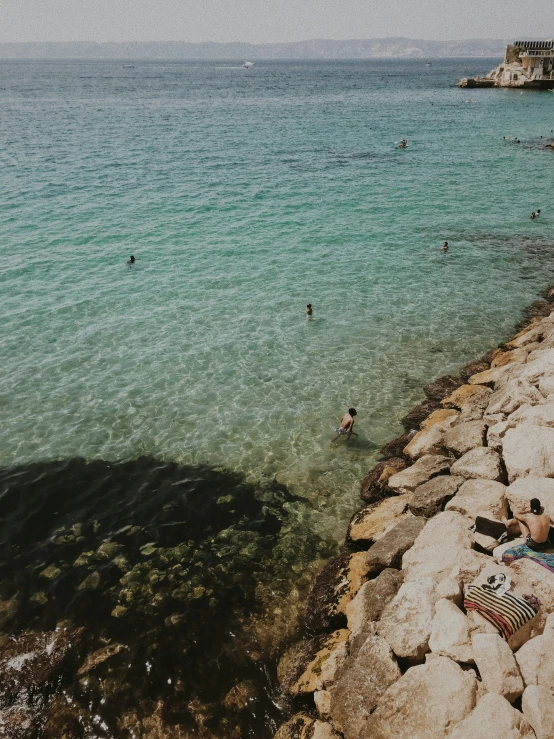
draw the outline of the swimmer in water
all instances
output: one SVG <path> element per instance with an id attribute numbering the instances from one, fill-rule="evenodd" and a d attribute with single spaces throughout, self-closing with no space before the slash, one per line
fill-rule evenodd
<path id="1" fill-rule="evenodd" d="M 397 148 L 407 148 L 408 143 L 407 140 L 408 139 L 403 138 Z"/>
<path id="2" fill-rule="evenodd" d="M 310 318 L 312 317 L 313 313 L 312 306 L 311 304 L 307 304 L 306 313 L 307 317 Z"/>
<path id="3" fill-rule="evenodd" d="M 536 218 L 536 213 L 534 212 L 532 212 L 531 216 L 530 214 L 530 219 L 533 220 Z"/>
<path id="4" fill-rule="evenodd" d="M 445 241 L 442 248 L 442 251 L 446 252 L 447 251 L 449 246 L 447 241 Z"/>
<path id="5" fill-rule="evenodd" d="M 541 212 L 541 211 L 539 208 L 536 212 L 536 216 L 539 217 Z"/>
<path id="6" fill-rule="evenodd" d="M 332 441 L 336 441 L 341 436 L 346 435 L 350 436 L 353 435 L 357 436 L 357 432 L 353 432 L 354 418 L 357 414 L 356 408 L 349 408 L 347 413 L 344 414 L 342 418 L 339 426 L 335 430 L 338 436 Z"/>
<path id="7" fill-rule="evenodd" d="M 126 263 L 126 264 L 130 265 L 135 263 L 135 256 L 133 255 L 131 255 L 129 259 Z"/>

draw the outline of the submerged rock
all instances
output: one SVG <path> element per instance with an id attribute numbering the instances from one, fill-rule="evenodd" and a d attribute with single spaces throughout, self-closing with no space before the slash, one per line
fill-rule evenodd
<path id="1" fill-rule="evenodd" d="M 405 416 L 401 420 L 406 432 L 419 429 L 420 425 L 435 411 L 441 407 L 439 401 L 427 400 L 414 408 Z"/>
<path id="2" fill-rule="evenodd" d="M 35 739 L 38 731 L 36 712 L 31 707 L 23 705 L 10 706 L 0 710 L 0 736 L 6 739 Z"/>
<path id="3" fill-rule="evenodd" d="M 459 377 L 450 376 L 448 375 L 439 378 L 428 385 L 424 386 L 423 390 L 428 398 L 435 401 L 440 401 L 451 394 L 464 383 Z"/>
<path id="4" fill-rule="evenodd" d="M 127 648 L 125 645 L 119 644 L 112 644 L 97 650 L 88 656 L 83 664 L 78 670 L 77 675 L 80 676 L 87 674 L 98 666 Z"/>
<path id="5" fill-rule="evenodd" d="M 0 601 L 0 629 L 2 629 L 10 623 L 10 622 L 18 612 L 20 604 L 20 599 L 18 593 L 11 598 L 6 600 Z"/>
<path id="6" fill-rule="evenodd" d="M 364 479 L 361 486 L 361 498 L 368 502 L 372 502 L 377 501 L 393 493 L 388 487 L 388 480 L 394 474 L 406 468 L 406 462 L 403 458 L 397 457 L 393 457 L 377 464 L 373 469 Z"/>
<path id="7" fill-rule="evenodd" d="M 348 651 L 348 629 L 342 629 L 331 634 L 317 637 L 299 642 L 288 649 L 282 657 L 277 668 L 277 676 L 283 690 L 293 696 L 310 693 L 327 688 L 333 681 L 338 671 L 345 661 Z"/>

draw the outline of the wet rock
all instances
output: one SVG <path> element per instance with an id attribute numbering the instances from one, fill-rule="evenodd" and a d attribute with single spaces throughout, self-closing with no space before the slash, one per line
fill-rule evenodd
<path id="1" fill-rule="evenodd" d="M 507 700 L 501 696 L 494 693 L 489 693 L 484 695 L 469 716 L 457 725 L 449 735 L 449 739 L 535 739 L 534 733 L 526 720 L 520 712 L 513 708 Z"/>
<path id="2" fill-rule="evenodd" d="M 419 429 L 420 425 L 435 411 L 440 408 L 440 403 L 436 401 L 427 400 L 414 408 L 405 416 L 401 420 L 402 424 L 407 432 Z"/>
<path id="3" fill-rule="evenodd" d="M 409 510 L 416 516 L 422 516 L 428 518 L 441 511 L 446 501 L 454 495 L 465 480 L 461 477 L 450 475 L 441 475 L 417 487 L 410 497 Z"/>
<path id="4" fill-rule="evenodd" d="M 40 576 L 46 579 L 52 580 L 58 577 L 61 572 L 60 568 L 53 564 L 51 564 L 40 572 Z"/>
<path id="5" fill-rule="evenodd" d="M 61 629 L 56 631 L 21 634 L 18 638 L 5 643 L 0 650 L 0 673 L 2 677 L 0 684 L 0 700 L 13 699 L 21 692 L 28 691 L 45 686 L 59 673 L 66 659 L 80 643 L 84 629 L 75 629 L 69 630 Z"/>
<path id="6" fill-rule="evenodd" d="M 361 541 L 375 542 L 398 523 L 401 516 L 413 516 L 408 510 L 409 495 L 399 495 L 382 501 L 364 508 L 354 515 L 350 522 L 346 539 L 354 542 Z"/>
<path id="7" fill-rule="evenodd" d="M 452 474 L 463 477 L 467 479 L 484 479 L 500 481 L 504 478 L 504 474 L 502 466 L 502 460 L 497 452 L 486 447 L 481 447 L 472 450 L 466 453 L 452 465 L 451 470 Z"/>
<path id="8" fill-rule="evenodd" d="M 160 699 L 146 717 L 140 719 L 135 710 L 122 715 L 119 721 L 119 726 L 122 736 L 140 737 L 140 739 L 190 739 L 191 735 L 190 731 L 186 728 L 180 725 L 173 725 L 168 723 L 163 716 L 164 704 Z M 202 739 L 215 739 L 215 737 L 211 732 L 201 731 L 195 731 L 194 735 Z M 204 719 L 197 717 L 198 723 L 202 724 Z M 194 708 L 191 706 L 192 700 L 189 704 L 189 709 Z"/>
<path id="9" fill-rule="evenodd" d="M 528 352 L 525 348 L 515 349 L 501 352 L 497 354 L 491 364 L 491 368 L 501 367 L 513 363 L 526 363 Z"/>
<path id="10" fill-rule="evenodd" d="M 345 622 L 345 608 L 359 590 L 368 573 L 367 552 L 358 552 L 353 554 L 345 553 L 330 560 L 316 577 L 307 598 L 306 611 L 306 626 L 313 631 L 321 631 L 342 626 Z"/>
<path id="11" fill-rule="evenodd" d="M 114 558 L 123 548 L 123 546 L 115 542 L 109 541 L 104 541 L 98 548 L 96 552 L 96 556 L 98 559 L 109 560 Z"/>
<path id="12" fill-rule="evenodd" d="M 448 375 L 439 378 L 431 383 L 423 387 L 423 389 L 426 395 L 430 400 L 439 401 L 450 395 L 459 387 L 463 384 L 462 380 L 458 377 Z"/>
<path id="13" fill-rule="evenodd" d="M 480 420 L 463 422 L 446 430 L 443 439 L 443 446 L 454 453 L 458 457 L 477 447 L 482 447 L 485 440 L 486 427 L 484 422 Z"/>
<path id="14" fill-rule="evenodd" d="M 355 597 L 346 607 L 347 620 L 352 640 L 360 634 L 369 633 L 371 628 L 370 624 L 379 620 L 385 607 L 396 595 L 403 581 L 403 576 L 400 571 L 393 569 L 385 569 L 375 579 L 365 582 Z"/>
<path id="15" fill-rule="evenodd" d="M 446 505 L 446 510 L 458 511 L 473 520 L 479 515 L 499 521 L 508 516 L 508 509 L 506 495 L 507 487 L 496 480 L 473 479 L 465 481 L 456 494 Z"/>
<path id="16" fill-rule="evenodd" d="M 544 508 L 547 515 L 554 519 L 554 479 L 545 477 L 530 476 L 521 478 L 516 480 L 506 488 L 506 494 L 511 510 L 515 512 L 521 513 L 529 509 L 529 501 L 533 498 L 538 498 Z"/>
<path id="17" fill-rule="evenodd" d="M 315 724 L 315 720 L 306 713 L 297 713 L 283 725 L 279 729 L 273 739 L 312 739 Z"/>
<path id="18" fill-rule="evenodd" d="M 46 721 L 41 735 L 41 739 L 87 739 L 94 736 L 92 722 L 92 718 L 87 710 L 74 699 L 69 700 L 62 695 L 55 698 L 49 705 L 47 711 Z"/>
<path id="19" fill-rule="evenodd" d="M 402 458 L 404 455 L 404 448 L 408 445 L 414 433 L 411 431 L 405 433 L 383 446 L 380 450 L 381 456 L 386 459 L 391 458 Z"/>
<path id="20" fill-rule="evenodd" d="M 522 708 L 524 716 L 534 731 L 537 739 L 554 739 L 554 695 L 543 687 L 538 685 L 531 685 L 525 689 L 522 699 Z"/>
<path id="21" fill-rule="evenodd" d="M 37 720 L 33 709 L 24 705 L 16 705 L 0 710 L 0 736 L 6 739 L 35 739 L 38 732 Z"/>
<path id="22" fill-rule="evenodd" d="M 424 518 L 412 516 L 403 519 L 374 544 L 367 553 L 366 564 L 369 573 L 375 574 L 388 567 L 399 567 L 403 555 L 413 544 L 426 523 Z"/>
<path id="23" fill-rule="evenodd" d="M 438 455 L 425 455 L 419 459 L 410 467 L 394 475 L 389 479 L 388 484 L 390 488 L 398 493 L 403 494 L 412 492 L 419 486 L 431 479 L 439 475 L 448 473 L 452 462 L 449 458 Z"/>
<path id="24" fill-rule="evenodd" d="M 96 590 L 100 587 L 102 580 L 100 573 L 98 571 L 94 571 L 82 581 L 78 587 L 78 590 Z"/>
<path id="25" fill-rule="evenodd" d="M 495 693 L 501 695 L 511 703 L 523 693 L 523 681 L 519 669 L 512 651 L 504 639 L 497 634 L 474 633 L 472 638 L 473 652 L 484 686 L 489 693 Z"/>
<path id="26" fill-rule="evenodd" d="M 435 590 L 435 582 L 430 577 L 403 583 L 395 597 L 387 605 L 382 612 L 378 630 L 380 635 L 384 637 L 398 657 L 421 659 L 429 649 L 428 645 L 437 597 Z"/>
<path id="27" fill-rule="evenodd" d="M 444 511 L 429 520 L 421 533 L 417 538 L 412 548 L 404 554 L 402 564 L 405 580 L 418 580 L 429 577 L 437 582 L 450 575 L 455 567 L 459 567 L 464 559 L 463 555 L 473 547 L 473 537 L 468 528 L 468 522 L 466 517 L 456 511 Z"/>
<path id="28" fill-rule="evenodd" d="M 401 672 L 387 642 L 379 636 L 369 636 L 360 649 L 355 659 L 351 660 L 336 685 L 331 691 L 329 712 L 333 722 L 340 730 L 346 739 L 358 737 L 364 731 L 368 718 L 387 688 L 400 678 Z"/>
<path id="29" fill-rule="evenodd" d="M 74 561 L 73 566 L 78 567 L 86 566 L 90 561 L 94 554 L 94 551 L 90 551 L 84 552 Z"/>
<path id="30" fill-rule="evenodd" d="M 364 478 L 361 488 L 361 498 L 366 501 L 371 502 L 377 501 L 392 493 L 388 487 L 388 479 L 394 474 L 406 468 L 406 461 L 402 458 L 394 457 L 382 462 L 378 463 L 368 475 Z"/>
<path id="31" fill-rule="evenodd" d="M 483 413 L 489 402 L 492 391 L 490 388 L 478 385 L 473 385 L 467 384 L 460 387 L 449 396 L 443 399 L 442 404 L 444 408 L 457 408 L 466 419 L 477 419 L 482 417 Z"/>
<path id="32" fill-rule="evenodd" d="M 97 650 L 88 656 L 83 664 L 78 670 L 77 675 L 80 676 L 87 674 L 101 664 L 120 653 L 123 650 L 129 649 L 125 645 L 119 644 L 111 644 L 103 648 Z"/>
<path id="33" fill-rule="evenodd" d="M 554 476 L 554 428 L 527 423 L 520 423 L 514 428 L 509 428 L 504 435 L 503 444 L 503 454 L 509 479 L 512 482 L 518 478 L 529 476 L 545 478 Z"/>
<path id="34" fill-rule="evenodd" d="M 366 727 L 359 735 L 359 739 L 444 739 L 451 727 L 464 719 L 475 706 L 477 690 L 477 681 L 473 672 L 462 670 L 459 665 L 447 658 L 438 656 L 423 665 L 412 667 L 384 693 L 376 709 L 366 723 Z"/>
<path id="35" fill-rule="evenodd" d="M 465 365 L 460 371 L 460 376 L 463 381 L 467 383 L 468 379 L 473 375 L 485 371 L 490 368 L 491 362 L 486 360 L 485 358 L 482 358 L 471 362 Z"/>
<path id="36" fill-rule="evenodd" d="M 224 706 L 229 710 L 234 710 L 240 712 L 247 709 L 251 702 L 255 701 L 258 695 L 258 690 L 256 684 L 250 680 L 244 680 L 233 687 L 227 694 L 224 699 Z"/>
<path id="37" fill-rule="evenodd" d="M 17 613 L 19 609 L 20 603 L 19 595 L 17 594 L 11 598 L 6 600 L 0 601 L 0 629 L 2 629 L 7 626 Z"/>
<path id="38" fill-rule="evenodd" d="M 473 656 L 474 652 L 470 635 L 472 624 L 462 611 L 452 602 L 447 599 L 439 599 L 435 606 L 435 615 L 432 623 L 429 647 L 433 653 L 450 658 L 456 662 L 469 663 L 474 661 Z"/>
<path id="39" fill-rule="evenodd" d="M 327 688 L 332 684 L 338 671 L 342 666 L 348 654 L 348 639 L 349 633 L 347 629 L 341 629 L 329 635 L 320 636 L 297 643 L 287 650 L 279 662 L 277 673 L 281 688 L 292 696 L 311 693 Z"/>

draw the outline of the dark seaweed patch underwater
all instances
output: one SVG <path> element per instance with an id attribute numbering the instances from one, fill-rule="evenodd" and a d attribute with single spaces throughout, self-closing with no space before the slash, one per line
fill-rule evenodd
<path id="1" fill-rule="evenodd" d="M 300 592 L 309 575 L 302 572 L 291 586 L 291 572 L 301 562 L 313 562 L 330 554 L 329 546 L 313 533 L 298 530 L 301 518 L 294 515 L 297 499 L 278 483 L 252 484 L 238 474 L 214 467 L 186 467 L 145 457 L 131 462 L 115 463 L 75 459 L 0 470 L 1 591 L 0 624 L 5 635 L 17 637 L 27 631 L 49 631 L 61 625 L 84 628 L 83 639 L 55 683 L 40 688 L 39 732 L 47 736 L 48 702 L 63 694 L 81 718 L 70 736 L 95 737 L 138 737 L 145 734 L 141 720 L 155 715 L 171 736 L 270 737 L 283 715 L 272 662 L 283 628 L 275 623 L 275 613 L 281 613 L 292 588 Z M 79 677 L 78 670 L 88 655 L 107 646 L 114 647 L 110 657 Z"/>

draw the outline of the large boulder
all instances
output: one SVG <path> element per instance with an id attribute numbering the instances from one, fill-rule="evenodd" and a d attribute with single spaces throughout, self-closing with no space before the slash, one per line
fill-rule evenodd
<path id="1" fill-rule="evenodd" d="M 404 494 L 412 492 L 420 485 L 429 480 L 439 475 L 448 473 L 452 460 L 446 457 L 439 455 L 424 455 L 416 461 L 413 465 L 389 478 L 388 484 L 390 488 L 400 494 Z"/>
<path id="2" fill-rule="evenodd" d="M 433 653 L 450 658 L 457 662 L 470 663 L 474 661 L 470 631 L 473 626 L 465 614 L 449 599 L 442 598 L 436 602 L 435 615 L 432 623 L 429 647 Z"/>
<path id="3" fill-rule="evenodd" d="M 446 505 L 446 509 L 460 512 L 473 520 L 479 515 L 499 521 L 508 516 L 508 510 L 506 496 L 506 486 L 499 482 L 493 480 L 477 479 L 466 480 L 457 493 Z"/>
<path id="4" fill-rule="evenodd" d="M 554 694 L 554 661 L 552 657 L 554 653 L 554 615 L 549 615 L 544 633 L 526 642 L 516 653 L 516 658 L 525 686 L 539 685 Z"/>
<path id="5" fill-rule="evenodd" d="M 348 627 L 352 639 L 363 633 L 369 633 L 371 624 L 379 620 L 385 607 L 396 595 L 403 581 L 403 573 L 395 569 L 385 569 L 375 579 L 365 582 L 356 596 L 346 607 L 346 614 L 348 622 Z"/>
<path id="6" fill-rule="evenodd" d="M 441 407 L 438 401 L 427 400 L 415 407 L 405 416 L 401 420 L 402 424 L 407 432 L 419 429 L 420 426 L 433 412 Z"/>
<path id="7" fill-rule="evenodd" d="M 487 414 L 492 414 L 501 413 L 505 415 L 511 414 L 522 405 L 536 404 L 544 400 L 544 397 L 535 386 L 523 378 L 517 377 L 508 381 L 505 385 L 498 388 L 491 396 L 487 408 Z"/>
<path id="8" fill-rule="evenodd" d="M 458 409 L 466 419 L 477 419 L 482 417 L 483 413 L 489 402 L 492 391 L 490 388 L 484 386 L 467 384 L 463 385 L 441 401 L 443 407 Z"/>
<path id="9" fill-rule="evenodd" d="M 391 458 L 377 464 L 373 469 L 364 479 L 362 483 L 360 497 L 367 502 L 375 502 L 392 493 L 388 487 L 388 479 L 394 474 L 406 468 L 406 461 L 402 458 L 396 458 Z"/>
<path id="10" fill-rule="evenodd" d="M 506 496 L 512 511 L 520 513 L 526 510 L 529 511 L 529 503 L 532 498 L 538 498 L 543 506 L 547 515 L 554 519 L 554 479 L 537 476 L 528 476 L 530 477 L 519 478 L 506 488 Z"/>
<path id="11" fill-rule="evenodd" d="M 467 479 L 484 479 L 501 481 L 504 476 L 501 459 L 498 453 L 491 449 L 485 447 L 481 447 L 472 450 L 466 453 L 451 466 L 451 474 L 463 477 Z"/>
<path id="12" fill-rule="evenodd" d="M 359 739 L 444 739 L 450 728 L 464 719 L 475 706 L 477 691 L 477 681 L 472 671 L 465 671 L 458 665 L 446 657 L 436 657 L 425 664 L 410 668 L 407 672 L 384 693 L 376 709 L 369 718 L 364 729 L 359 734 Z"/>
<path id="13" fill-rule="evenodd" d="M 448 426 L 456 421 L 460 416 L 460 412 L 454 409 L 439 407 L 431 413 L 427 417 L 422 420 L 420 425 L 422 429 L 428 429 L 437 424 L 442 425 L 446 424 Z"/>
<path id="14" fill-rule="evenodd" d="M 429 518 L 441 511 L 445 502 L 451 498 L 458 490 L 461 485 L 465 482 L 464 478 L 451 475 L 441 475 L 417 487 L 410 497 L 409 504 L 409 510 L 416 516 L 421 516 Z"/>
<path id="15" fill-rule="evenodd" d="M 415 460 L 425 455 L 434 454 L 444 454 L 445 450 L 443 443 L 445 430 L 441 424 L 435 424 L 429 428 L 421 430 L 414 435 L 403 451 L 410 459 Z"/>
<path id="16" fill-rule="evenodd" d="M 353 554 L 346 552 L 331 559 L 318 574 L 315 578 L 307 598 L 306 625 L 312 631 L 323 631 L 342 626 L 345 622 L 345 610 L 346 606 L 358 591 L 365 580 L 368 572 L 367 559 L 367 552 L 357 552 Z"/>
<path id="17" fill-rule="evenodd" d="M 367 553 L 366 560 L 368 571 L 375 574 L 388 567 L 398 567 L 401 563 L 402 556 L 413 544 L 425 525 L 425 518 L 412 516 L 403 519 L 391 529 L 373 545 Z"/>
<path id="18" fill-rule="evenodd" d="M 554 428 L 538 425 L 531 423 L 522 422 L 507 430 L 503 439 L 503 454 L 509 480 L 513 481 L 518 478 L 527 476 L 542 477 L 554 477 Z"/>
<path id="19" fill-rule="evenodd" d="M 520 423 L 529 423 L 542 426 L 554 427 L 554 401 L 543 402 L 537 405 L 532 405 L 526 404 L 521 406 L 508 417 L 508 423 L 510 427 L 514 427 Z"/>
<path id="20" fill-rule="evenodd" d="M 409 510 L 410 495 L 402 495 L 386 499 L 376 504 L 369 505 L 362 509 L 351 518 L 346 538 L 354 542 L 361 541 L 375 542 L 383 536 L 392 528 L 399 523 L 402 517 L 413 517 Z"/>
<path id="21" fill-rule="evenodd" d="M 506 351 L 499 351 L 491 362 L 491 368 L 500 367 L 513 363 L 526 363 L 528 352 L 526 348 L 519 348 Z"/>
<path id="22" fill-rule="evenodd" d="M 469 531 L 467 517 L 455 511 L 444 511 L 429 520 L 412 547 L 404 554 L 402 564 L 405 580 L 418 580 L 422 578 L 431 577 L 437 582 L 448 576 L 451 572 L 460 562 L 465 552 L 473 547 L 473 534 Z"/>
<path id="23" fill-rule="evenodd" d="M 496 693 L 488 693 L 482 697 L 474 710 L 448 734 L 449 739 L 535 739 L 535 736 L 529 724 L 520 712 L 513 708 L 506 699 Z"/>
<path id="24" fill-rule="evenodd" d="M 348 641 L 349 633 L 347 629 L 342 629 L 330 634 L 304 640 L 290 647 L 281 658 L 277 671 L 278 679 L 283 690 L 294 696 L 310 693 L 327 688 L 334 680 L 338 670 L 342 667 L 348 653 Z"/>
<path id="25" fill-rule="evenodd" d="M 472 639 L 474 659 L 480 673 L 482 681 L 487 692 L 501 695 L 511 703 L 523 693 L 523 681 L 519 669 L 512 651 L 504 639 L 497 634 L 474 633 Z"/>
<path id="26" fill-rule="evenodd" d="M 525 717 L 533 729 L 537 739 L 554 739 L 554 695 L 543 687 L 539 685 L 531 685 L 526 688 L 522 698 L 522 709 Z"/>
<path id="27" fill-rule="evenodd" d="M 401 677 L 401 672 L 387 642 L 379 636 L 369 636 L 354 659 L 350 661 L 336 684 L 331 690 L 330 707 L 329 712 L 333 722 L 340 730 L 346 739 L 356 739 L 365 728 L 368 718 L 387 689 Z"/>
<path id="28" fill-rule="evenodd" d="M 465 421 L 452 426 L 445 431 L 442 440 L 441 438 L 442 445 L 452 452 L 457 456 L 461 456 L 465 454 L 469 451 L 477 447 L 482 447 L 484 443 L 486 428 L 485 423 L 481 420 Z"/>
<path id="29" fill-rule="evenodd" d="M 17 705 L 0 709 L 0 736 L 6 739 L 35 739 L 39 734 L 37 725 L 38 721 L 37 712 L 30 707 L 25 705 Z"/>
<path id="30" fill-rule="evenodd" d="M 384 609 L 377 627 L 380 635 L 384 637 L 398 657 L 421 659 L 429 649 L 429 640 L 437 597 L 434 580 L 428 577 L 404 583 L 400 588 L 397 594 Z"/>

